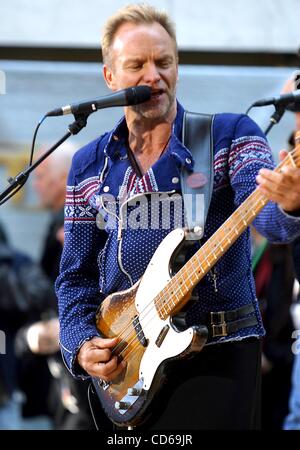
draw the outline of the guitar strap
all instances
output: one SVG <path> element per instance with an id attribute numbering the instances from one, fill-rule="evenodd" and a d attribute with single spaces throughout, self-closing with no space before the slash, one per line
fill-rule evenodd
<path id="1" fill-rule="evenodd" d="M 183 168 L 181 172 L 181 184 L 185 214 L 185 220 L 188 231 L 186 238 L 188 240 L 199 240 L 203 237 L 205 224 L 209 208 L 212 195 L 214 178 L 213 129 L 214 115 L 189 112 L 185 111 L 183 121 L 183 143 L 193 156 L 194 162 L 193 173 Z"/>

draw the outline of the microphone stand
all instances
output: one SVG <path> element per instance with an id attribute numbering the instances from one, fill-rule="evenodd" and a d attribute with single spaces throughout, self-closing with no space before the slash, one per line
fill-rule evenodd
<path id="1" fill-rule="evenodd" d="M 87 119 L 91 113 L 84 113 L 86 114 L 74 115 L 75 121 L 68 126 L 68 132 L 48 150 L 37 160 L 24 171 L 20 173 L 13 178 L 8 178 L 9 186 L 4 189 L 0 194 L 0 205 L 4 204 L 8 199 L 8 195 L 18 188 L 21 188 L 26 182 L 31 172 L 38 166 L 55 150 L 72 135 L 77 135 L 87 124 Z"/>
<path id="2" fill-rule="evenodd" d="M 275 111 L 271 117 L 269 126 L 267 128 L 264 133 L 267 135 L 273 127 L 274 125 L 279 123 L 282 118 L 284 114 L 286 109 L 285 107 L 281 105 L 277 105 L 276 107 L 275 105 Z"/>

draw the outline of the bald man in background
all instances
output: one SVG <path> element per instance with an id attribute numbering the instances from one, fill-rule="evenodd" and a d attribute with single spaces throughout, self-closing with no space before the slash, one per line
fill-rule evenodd
<path id="1" fill-rule="evenodd" d="M 72 145 L 65 143 L 41 163 L 36 169 L 34 173 L 33 186 L 38 196 L 40 207 L 47 210 L 51 213 L 51 217 L 48 229 L 45 234 L 44 246 L 41 255 L 40 261 L 42 268 L 53 284 L 59 274 L 59 268 L 64 236 L 63 230 L 64 218 L 64 200 L 66 189 L 67 176 L 75 150 Z M 53 319 L 36 323 L 28 329 L 27 335 L 27 339 L 30 350 L 34 353 L 41 354 L 49 354 L 59 351 L 58 338 L 59 340 L 59 328 L 57 316 Z M 37 152 L 36 158 L 38 158 L 45 152 L 47 147 L 44 147 Z"/>
<path id="2" fill-rule="evenodd" d="M 64 205 L 65 200 L 66 184 L 68 173 L 75 150 L 70 144 L 65 144 L 39 165 L 35 171 L 33 185 L 39 197 L 40 205 L 44 208 L 48 209 L 52 214 L 52 218 L 45 239 L 44 247 L 41 258 L 41 264 L 45 272 L 54 283 L 59 273 L 59 267 L 63 241 Z M 43 150 L 38 153 L 43 153 Z"/>
<path id="3" fill-rule="evenodd" d="M 59 350 L 59 324 L 57 316 L 56 304 L 55 311 L 50 319 L 45 313 L 45 320 L 33 324 L 28 327 L 25 334 L 25 344 L 34 355 L 46 355 L 50 372 L 54 378 L 50 392 L 50 407 L 53 417 L 55 429 L 95 429 L 89 410 L 87 395 L 87 385 L 74 380 L 65 368 L 62 362 Z M 73 156 L 76 150 L 71 144 L 65 143 L 53 153 L 36 168 L 33 179 L 33 186 L 38 196 L 40 207 L 49 211 L 51 215 L 49 226 L 45 234 L 45 238 L 40 260 L 42 268 L 53 284 L 58 276 L 64 236 L 63 226 L 64 222 L 64 207 L 67 178 Z M 38 151 L 37 158 L 43 154 L 48 147 L 44 147 Z"/>

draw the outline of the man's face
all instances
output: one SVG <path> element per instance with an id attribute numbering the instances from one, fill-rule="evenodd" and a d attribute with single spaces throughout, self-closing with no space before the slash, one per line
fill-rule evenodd
<path id="1" fill-rule="evenodd" d="M 58 174 L 50 159 L 45 159 L 36 169 L 34 173 L 33 185 L 39 197 L 41 205 L 54 211 L 59 209 L 63 206 L 65 194 L 66 178 L 63 174 Z"/>
<path id="2" fill-rule="evenodd" d="M 150 100 L 144 103 L 130 107 L 131 111 L 145 119 L 155 120 L 160 119 L 165 119 L 172 115 L 176 109 L 176 86 L 178 78 L 178 68 L 175 44 L 165 29 L 157 23 L 136 25 L 131 23 L 125 23 L 119 27 L 115 35 L 112 47 L 110 66 L 104 66 L 104 76 L 109 87 L 113 90 L 117 90 L 140 85 L 148 85 L 152 90 L 152 96 Z"/>

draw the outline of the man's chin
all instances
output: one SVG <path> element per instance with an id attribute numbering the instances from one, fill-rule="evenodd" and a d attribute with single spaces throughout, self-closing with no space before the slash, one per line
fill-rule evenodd
<path id="1" fill-rule="evenodd" d="M 143 118 L 150 120 L 155 120 L 164 119 L 168 114 L 170 110 L 170 106 L 166 107 L 167 106 L 161 106 L 157 105 L 149 108 L 141 108 L 139 112 Z"/>

